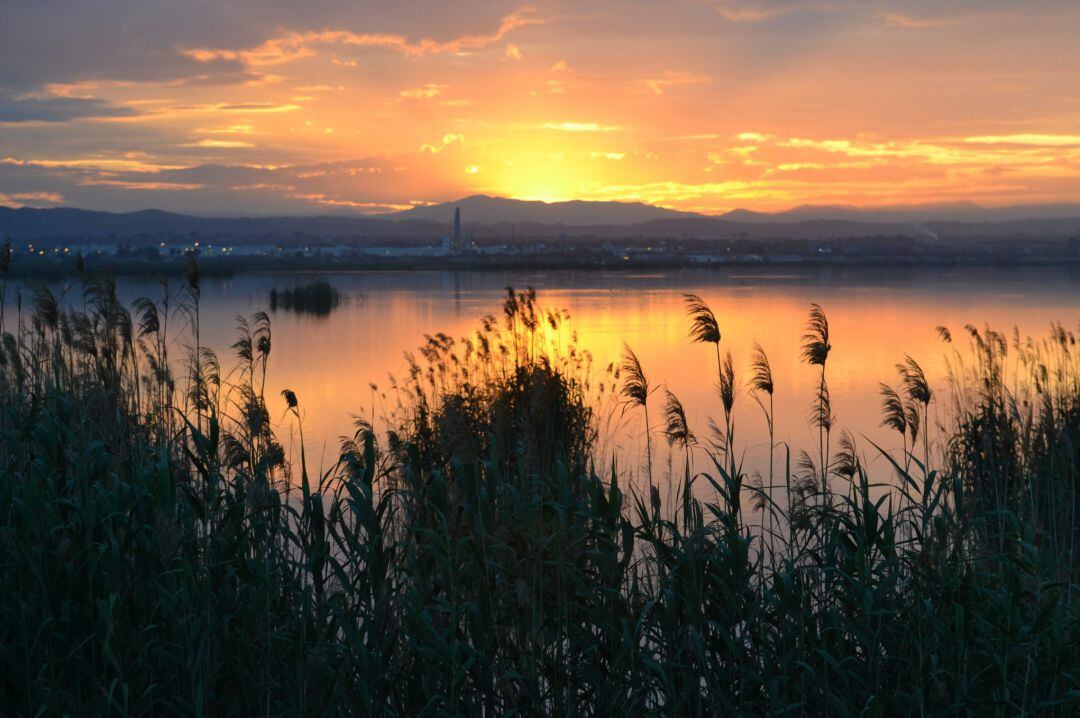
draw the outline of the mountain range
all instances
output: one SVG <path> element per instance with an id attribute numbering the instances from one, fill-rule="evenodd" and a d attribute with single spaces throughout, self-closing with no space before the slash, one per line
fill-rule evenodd
<path id="1" fill-rule="evenodd" d="M 937 221 L 970 222 L 998 222 L 1031 219 L 1056 219 L 1080 217 L 1080 203 L 1032 204 L 987 208 L 970 201 L 875 207 L 858 207 L 839 205 L 805 205 L 774 213 L 737 209 L 718 216 L 674 210 L 638 202 L 592 201 L 573 201 L 547 202 L 519 200 L 483 195 L 474 195 L 454 201 L 417 207 L 404 211 L 380 216 L 392 220 L 451 221 L 455 207 L 461 209 L 463 221 L 484 224 L 519 222 L 580 226 L 603 225 L 628 225 L 657 220 L 672 219 L 705 218 L 747 223 L 798 222 L 817 220 L 841 220 L 874 223 L 928 222 Z"/>
<path id="2" fill-rule="evenodd" d="M 661 219 L 674 219 L 706 216 L 696 213 L 673 210 L 638 202 L 592 201 L 579 200 L 551 202 L 520 200 L 482 195 L 474 195 L 455 201 L 417 207 L 381 217 L 393 220 L 416 220 L 445 222 L 452 218 L 456 207 L 461 209 L 463 221 L 484 224 L 521 222 L 580 226 L 599 225 L 626 225 Z"/>
<path id="3" fill-rule="evenodd" d="M 1010 221 L 1056 219 L 1080 217 L 1080 203 L 1038 204 L 1028 204 L 997 207 L 983 207 L 973 202 L 959 202 L 861 208 L 848 206 L 826 205 L 806 205 L 775 213 L 767 213 L 738 209 L 722 215 L 722 219 L 745 222 L 795 222 L 811 220 L 845 220 L 865 222 L 1005 222 Z"/>
<path id="4" fill-rule="evenodd" d="M 402 212 L 378 216 L 205 217 L 150 210 L 125 213 L 102 212 L 70 208 L 41 209 L 0 207 L 0 236 L 9 235 L 15 240 L 51 237 L 71 241 L 122 241 L 140 243 L 176 235 L 211 237 L 232 241 L 288 243 L 321 239 L 435 240 L 451 232 L 455 208 L 460 208 L 463 225 L 482 239 L 573 236 L 602 239 L 637 238 L 768 239 L 831 238 L 882 236 L 905 236 L 931 238 L 1080 237 L 1080 204 L 1032 205 L 986 208 L 970 203 L 935 204 L 895 207 L 863 208 L 839 206 L 804 206 L 777 213 L 736 210 L 720 216 L 682 212 L 640 203 L 571 201 L 546 203 L 476 195 L 453 202 L 418 207 Z"/>

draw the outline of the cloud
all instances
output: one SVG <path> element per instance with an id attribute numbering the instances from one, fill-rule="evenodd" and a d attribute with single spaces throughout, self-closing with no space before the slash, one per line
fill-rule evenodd
<path id="1" fill-rule="evenodd" d="M 764 8 L 752 3 L 740 2 L 733 0 L 725 0 L 716 7 L 716 11 L 727 20 L 738 23 L 747 22 L 751 23 L 765 21 L 785 11 L 779 8 Z"/>
<path id="2" fill-rule="evenodd" d="M 507 45 L 504 53 L 506 57 L 512 60 L 518 61 L 522 59 L 523 55 L 520 49 L 517 45 L 511 43 Z"/>
<path id="3" fill-rule="evenodd" d="M 252 102 L 248 103 L 219 104 L 208 108 L 215 110 L 226 112 L 263 112 L 270 113 L 289 112 L 302 109 L 301 106 L 294 104 L 281 104 Z"/>
<path id="4" fill-rule="evenodd" d="M 426 83 L 423 87 L 402 90 L 399 94 L 400 97 L 408 99 L 431 99 L 439 95 L 444 90 L 450 86 L 444 84 Z"/>
<path id="5" fill-rule="evenodd" d="M 946 27 L 952 23 L 948 20 L 943 18 L 921 18 L 899 13 L 883 13 L 882 18 L 890 25 L 906 29 L 920 29 L 941 28 Z"/>
<path id="6" fill-rule="evenodd" d="M 136 110 L 130 107 L 116 105 L 97 98 L 68 96 L 53 96 L 49 97 L 29 96 L 12 97 L 0 95 L 0 123 L 44 122 L 49 123 L 56 123 L 82 119 L 129 117 L 137 114 Z"/>
<path id="7" fill-rule="evenodd" d="M 1034 165 L 1057 162 L 1060 158 L 1054 153 L 1045 151 L 1045 147 L 1060 147 L 1070 136 L 1024 135 L 1010 135 L 1000 137 L 946 138 L 926 140 L 898 140 L 879 142 L 839 139 L 816 140 L 801 138 L 791 138 L 780 141 L 779 146 L 795 149 L 811 150 L 857 158 L 882 158 L 894 160 L 914 160 L 937 165 Z M 1006 144 L 1029 144 L 1029 148 L 1000 148 L 993 145 Z M 988 147 L 971 147 L 964 144 L 984 144 Z M 1016 138 L 1028 138 L 1028 142 L 1016 143 Z M 1072 141 L 1064 144 L 1075 144 L 1075 137 Z M 1003 143 L 1003 138 L 1011 138 Z"/>
<path id="8" fill-rule="evenodd" d="M 0 165 L 6 165 L 18 167 L 33 167 L 49 169 L 66 169 L 89 170 L 116 172 L 133 172 L 152 173 L 187 169 L 188 165 L 158 163 L 148 162 L 137 157 L 94 157 L 70 159 L 42 159 L 38 158 L 26 160 L 9 157 L 5 157 L 0 160 Z"/>
<path id="9" fill-rule="evenodd" d="M 827 13 L 859 7 L 858 0 L 721 0 L 715 7 L 717 13 L 726 20 L 736 23 L 760 23 L 796 13 Z"/>
<path id="10" fill-rule="evenodd" d="M 180 145 L 184 147 L 213 148 L 225 149 L 240 148 L 252 148 L 257 146 L 251 143 L 235 140 L 225 140 L 203 139 L 196 142 Z"/>
<path id="11" fill-rule="evenodd" d="M 194 130 L 198 134 L 251 134 L 255 131 L 253 125 L 247 124 L 239 124 L 221 128 L 202 128 Z"/>
<path id="12" fill-rule="evenodd" d="M 269 39 L 254 47 L 239 50 L 201 47 L 181 49 L 182 54 L 199 62 L 208 62 L 221 60 L 241 62 L 248 66 L 265 66 L 291 62 L 314 55 L 318 46 L 338 45 L 389 49 L 411 57 L 450 53 L 454 54 L 481 49 L 498 42 L 515 29 L 546 22 L 531 8 L 524 8 L 503 17 L 495 31 L 487 34 L 463 35 L 447 41 L 441 41 L 426 37 L 414 42 L 402 34 L 380 33 L 360 33 L 343 29 L 325 29 L 316 31 L 292 32 Z"/>
<path id="13" fill-rule="evenodd" d="M 112 211 L 127 211 L 155 207 L 172 211 L 205 213 L 300 214 L 325 211 L 330 206 L 349 212 L 371 213 L 383 211 L 411 200 L 419 178 L 423 178 L 427 187 L 438 187 L 436 198 L 447 199 L 465 194 L 470 176 L 461 171 L 468 161 L 460 152 L 426 153 L 414 152 L 337 162 L 296 165 L 202 164 L 169 170 L 147 171 L 135 164 L 129 169 L 110 163 L 99 169 L 74 160 L 47 161 L 10 158 L 0 160 L 0 185 L 8 195 L 15 186 L 24 197 L 18 203 L 29 204 L 30 193 L 46 186 L 71 206 L 90 207 Z M 46 200 L 45 195 L 35 195 L 38 202 Z"/>
<path id="14" fill-rule="evenodd" d="M 380 214 L 411 209 L 414 205 L 410 204 L 378 202 L 358 201 L 331 197 L 321 193 L 293 193 L 288 196 L 294 199 L 299 199 L 316 203 L 321 205 L 362 210 L 366 213 Z"/>
<path id="15" fill-rule="evenodd" d="M 998 144 L 1027 145 L 1041 147 L 1057 147 L 1080 146 L 1080 135 L 1034 134 L 1013 134 L 1011 135 L 993 135 L 965 137 L 964 141 L 968 143 L 997 145 Z"/>
<path id="16" fill-rule="evenodd" d="M 451 145 L 456 143 L 460 145 L 464 143 L 465 139 L 463 134 L 448 133 L 443 136 L 441 143 L 435 144 L 425 144 L 420 147 L 420 152 L 428 152 L 433 154 L 437 154 Z"/>
<path id="17" fill-rule="evenodd" d="M 682 141 L 707 141 L 719 139 L 721 135 L 714 133 L 697 133 L 699 134 L 681 135 L 669 138 L 670 139 Z"/>
<path id="18" fill-rule="evenodd" d="M 0 206 L 13 207 L 11 208 L 61 205 L 66 201 L 62 194 L 55 192 L 40 191 L 42 192 L 20 192 L 9 194 L 0 192 Z"/>
<path id="19" fill-rule="evenodd" d="M 171 192 L 182 191 L 190 191 L 202 189 L 204 185 L 192 183 L 132 181 L 105 179 L 83 179 L 79 184 L 86 186 L 96 186 L 109 187 L 127 190 L 150 191 L 167 191 Z"/>
<path id="20" fill-rule="evenodd" d="M 690 72 L 669 70 L 657 76 L 648 77 L 638 80 L 635 84 L 654 94 L 659 95 L 663 94 L 665 89 L 673 86 L 701 84 L 711 81 L 711 77 L 705 74 Z"/>
<path id="21" fill-rule="evenodd" d="M 591 122 L 551 122 L 541 125 L 542 129 L 554 130 L 568 132 L 610 132 L 624 129 L 623 127 L 612 125 L 607 125 Z"/>

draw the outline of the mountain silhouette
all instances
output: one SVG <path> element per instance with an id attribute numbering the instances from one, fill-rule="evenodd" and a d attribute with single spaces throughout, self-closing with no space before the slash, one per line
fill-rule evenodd
<path id="1" fill-rule="evenodd" d="M 393 220 L 422 220 L 440 222 L 450 221 L 456 208 L 460 208 L 463 221 L 468 223 L 493 224 L 508 222 L 524 222 L 583 226 L 596 225 L 626 225 L 655 220 L 700 217 L 705 216 L 696 213 L 673 210 L 637 202 L 593 201 L 578 200 L 554 202 L 531 201 L 481 195 L 473 195 L 456 201 L 424 206 L 381 216 Z"/>
<path id="2" fill-rule="evenodd" d="M 641 238 L 758 239 L 805 239 L 889 236 L 945 238 L 1040 238 L 1080 236 L 1080 205 L 1062 204 L 985 208 L 969 203 L 873 208 L 834 206 L 806 206 L 771 214 L 738 209 L 720 217 L 681 212 L 637 203 L 573 201 L 548 204 L 474 195 L 457 202 L 420 207 L 391 215 L 371 216 L 289 216 L 211 217 L 186 215 L 151 209 L 126 213 L 112 213 L 63 207 L 47 209 L 0 207 L 0 237 L 8 236 L 17 241 L 51 238 L 75 243 L 100 241 L 151 244 L 197 238 L 224 242 L 297 244 L 310 241 L 351 241 L 433 242 L 452 232 L 454 208 L 461 207 L 462 221 L 484 241 L 569 236 L 609 239 Z"/>
<path id="3" fill-rule="evenodd" d="M 881 223 L 940 222 L 992 222 L 1073 218 L 1080 217 L 1080 203 L 1067 203 L 1036 205 L 1032 204 L 987 208 L 970 201 L 874 207 L 857 207 L 841 205 L 804 205 L 778 212 L 770 213 L 741 209 L 734 210 L 720 216 L 724 220 L 751 223 L 787 222 L 799 222 L 823 220 Z"/>

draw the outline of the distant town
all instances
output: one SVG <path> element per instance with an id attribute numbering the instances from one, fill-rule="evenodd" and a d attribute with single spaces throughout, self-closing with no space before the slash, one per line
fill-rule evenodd
<path id="1" fill-rule="evenodd" d="M 341 217 L 205 218 L 151 211 L 126 214 L 114 214 L 67 209 L 37 210 L 0 208 L 0 232 L 10 244 L 13 274 L 60 274 L 86 269 L 139 274 L 162 272 L 194 255 L 208 271 L 435 269 L 473 269 L 573 267 L 590 268 L 815 264 L 970 265 L 1080 263 L 1080 218 L 999 219 L 994 221 L 936 220 L 891 216 L 889 221 L 797 217 L 783 221 L 768 217 L 733 219 L 693 216 L 662 216 L 647 221 L 578 225 L 539 221 L 513 222 L 476 208 L 487 222 L 469 221 L 469 199 L 437 208 L 448 221 L 434 219 Z M 425 208 L 427 217 L 437 217 L 432 208 Z M 606 219 L 619 219 L 607 209 Z"/>

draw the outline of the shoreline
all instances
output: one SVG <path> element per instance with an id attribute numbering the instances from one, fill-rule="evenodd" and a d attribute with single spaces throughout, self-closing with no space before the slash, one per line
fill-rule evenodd
<path id="1" fill-rule="evenodd" d="M 1080 266 L 1080 253 L 1064 253 L 1056 255 L 1037 255 L 1021 253 L 893 256 L 841 256 L 785 258 L 719 256 L 704 260 L 681 257 L 601 258 L 519 256 L 441 257 L 336 257 L 317 254 L 303 257 L 242 257 L 198 256 L 199 268 L 203 274 L 221 276 L 270 272 L 276 273 L 455 271 L 491 272 L 525 270 L 627 271 L 688 269 L 705 270 L 739 268 L 923 268 L 995 268 Z M 151 260 L 92 256 L 84 259 L 84 267 L 79 269 L 73 257 L 34 257 L 29 263 L 18 256 L 11 264 L 7 278 L 45 278 L 70 277 L 81 272 L 119 276 L 158 276 L 182 273 L 187 265 L 187 257 L 174 257 Z"/>

